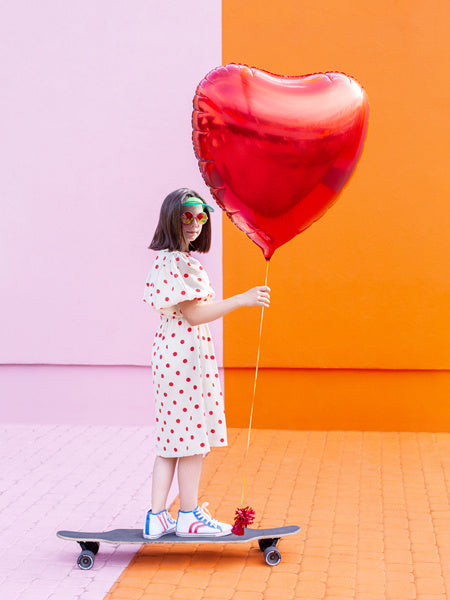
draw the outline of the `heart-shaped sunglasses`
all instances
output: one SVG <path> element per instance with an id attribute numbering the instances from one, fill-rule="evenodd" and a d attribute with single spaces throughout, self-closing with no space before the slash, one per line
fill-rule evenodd
<path id="1" fill-rule="evenodd" d="M 196 215 L 195 215 L 189 211 L 185 211 L 181 216 L 181 221 L 184 225 L 188 225 L 192 223 L 195 217 L 196 221 L 197 219 L 198 224 L 202 225 L 205 224 L 208 219 L 208 216 L 206 212 L 201 212 Z"/>

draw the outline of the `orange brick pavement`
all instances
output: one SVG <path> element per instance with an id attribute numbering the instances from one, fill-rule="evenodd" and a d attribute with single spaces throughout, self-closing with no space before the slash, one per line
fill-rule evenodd
<path id="1" fill-rule="evenodd" d="M 256 526 L 270 527 L 295 523 L 302 527 L 300 534 L 279 541 L 282 560 L 277 567 L 267 567 L 257 544 L 177 545 L 144 545 L 107 595 L 105 600 L 224 600 L 315 599 L 338 600 L 445 600 L 450 597 L 450 522 L 449 499 L 450 473 L 450 434 L 355 432 L 317 432 L 254 430 L 247 466 L 246 503 L 253 505 L 257 515 Z M 208 500 L 213 517 L 231 522 L 235 508 L 240 505 L 246 430 L 229 429 L 229 448 L 214 449 L 205 461 L 201 487 L 201 502 Z M 176 501 L 170 510 L 175 517 L 178 507 Z"/>

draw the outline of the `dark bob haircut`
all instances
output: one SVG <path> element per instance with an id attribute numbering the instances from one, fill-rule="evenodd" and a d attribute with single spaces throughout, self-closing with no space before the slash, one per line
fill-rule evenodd
<path id="1" fill-rule="evenodd" d="M 196 192 L 187 188 L 181 188 L 169 194 L 163 201 L 160 212 L 159 221 L 149 248 L 153 250 L 157 250 L 182 251 L 184 244 L 182 229 L 181 216 L 183 212 L 182 202 L 190 197 L 195 197 L 204 201 L 202 197 Z M 209 251 L 211 243 L 211 226 L 210 217 L 203 226 L 200 234 L 194 241 L 189 244 L 189 250 L 205 253 Z M 204 211 L 209 215 L 208 209 L 205 206 Z"/>

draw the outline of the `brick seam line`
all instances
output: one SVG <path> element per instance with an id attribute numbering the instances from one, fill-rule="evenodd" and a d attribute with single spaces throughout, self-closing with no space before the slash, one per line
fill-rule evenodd
<path id="1" fill-rule="evenodd" d="M 290 508 L 293 502 L 293 499 L 297 486 L 300 482 L 300 469 L 297 469 L 294 481 L 289 497 L 289 506 Z M 309 441 L 311 432 L 307 432 L 307 436 L 302 445 L 302 450 L 301 454 L 298 459 L 299 464 L 303 464 L 304 459 L 307 445 Z M 293 437 L 292 432 L 290 439 L 286 449 L 285 456 L 288 455 L 292 448 L 293 444 L 293 440 L 294 436 Z M 302 529 L 303 529 L 302 524 L 299 524 Z M 303 534 L 302 539 L 304 540 Z"/>
<path id="2" fill-rule="evenodd" d="M 266 457 L 270 457 L 270 449 L 276 438 L 276 431 L 270 430 L 271 433 L 270 440 L 267 444 L 264 453 L 259 456 L 258 462 L 255 466 L 251 478 L 249 476 L 249 482 L 250 484 L 254 483 L 257 477 L 258 473 L 261 469 L 265 463 Z M 262 508 L 262 514 L 257 519 L 257 526 L 261 526 L 261 519 L 265 514 L 267 509 L 270 502 L 270 492 L 272 492 L 274 488 L 276 477 L 274 474 L 269 492 L 265 500 L 264 505 Z M 283 439 L 284 448 L 283 453 L 283 458 L 286 454 L 287 444 Z M 282 460 L 277 464 L 280 465 L 280 464 Z M 281 448 L 281 443 L 279 447 Z"/>
<path id="3" fill-rule="evenodd" d="M 328 483 L 331 483 L 333 490 L 333 496 L 330 500 L 328 506 L 331 511 L 329 541 L 327 556 L 327 570 L 323 572 L 323 593 L 326 595 L 330 589 L 330 581 L 329 568 L 333 553 L 333 540 L 336 533 L 336 521 L 338 509 L 339 497 L 339 483 L 342 478 L 344 455 L 344 450 L 346 439 L 346 432 L 340 431 L 335 431 L 331 432 L 327 432 L 324 439 L 323 452 L 320 462 L 320 468 L 317 475 L 317 486 L 318 494 L 315 495 L 312 505 L 314 510 L 316 503 L 317 497 L 323 501 L 324 492 L 321 488 Z M 331 463 L 336 460 L 338 464 L 337 468 L 330 475 Z"/>
<path id="4" fill-rule="evenodd" d="M 360 482 L 358 499 L 359 503 L 358 528 L 358 543 L 357 566 L 357 584 L 358 582 L 358 575 L 361 570 L 359 567 L 362 559 L 361 544 L 362 541 L 361 528 L 362 519 L 361 512 L 363 505 L 363 495 L 362 495 L 365 476 L 364 477 L 370 463 L 371 449 L 372 448 L 368 447 L 372 437 L 376 434 L 376 457 L 375 461 L 378 466 L 377 488 L 379 499 L 380 513 L 383 519 L 385 514 L 386 504 L 383 492 L 384 487 L 383 482 L 385 477 L 383 467 L 384 449 L 383 438 L 379 432 L 364 432 L 363 439 L 361 460 L 360 467 Z M 384 590 L 386 590 L 387 574 L 386 563 L 384 555 L 385 550 L 384 531 L 381 536 L 383 540 L 383 584 Z"/>
<path id="5" fill-rule="evenodd" d="M 285 434 L 287 436 L 285 440 L 283 438 L 283 449 L 279 457 L 278 468 L 272 482 L 271 491 L 276 484 L 277 473 L 281 472 L 283 463 L 289 454 L 290 448 L 292 446 L 293 432 L 288 430 Z M 270 455 L 271 444 L 276 440 L 277 435 L 276 431 L 273 431 L 271 436 L 270 443 L 266 445 L 266 450 L 263 456 L 260 457 L 257 468 L 253 474 L 252 482 L 256 478 L 259 470 L 264 463 L 266 456 Z M 267 594 L 271 587 L 270 581 L 271 580 L 270 575 L 266 580 L 264 588 L 262 592 L 258 592 L 263 599 Z M 289 505 L 290 507 L 293 494 L 295 489 L 295 485 L 293 485 L 289 496 Z M 270 500 L 268 495 L 263 509 L 264 513 Z M 287 516 L 284 514 L 283 523 L 280 522 L 280 526 L 286 524 Z M 294 480 L 298 481 L 299 474 L 298 469 Z M 241 574 L 244 572 L 246 563 L 248 558 L 248 554 L 243 568 Z M 304 455 L 305 445 L 304 443 L 303 448 L 302 459 Z M 283 594 L 287 592 L 287 590 L 283 590 Z M 299 465 L 302 461 L 299 458 Z"/>
<path id="6" fill-rule="evenodd" d="M 397 458 L 398 465 L 401 481 L 401 495 L 402 503 L 406 510 L 406 514 L 408 514 L 408 499 L 406 490 L 407 488 L 407 481 L 405 473 L 405 467 L 403 458 L 404 450 L 404 442 L 401 433 L 396 432 L 395 437 L 395 444 L 396 450 L 395 455 Z M 416 580 L 413 565 L 411 530 L 408 526 L 408 550 L 410 557 L 408 564 L 410 571 L 413 576 L 415 589 L 417 590 L 416 585 Z M 389 576 L 389 565 L 386 560 L 386 544 L 384 544 L 384 557 L 386 578 L 385 585 L 385 590 L 387 591 Z M 387 528 L 386 521 L 386 510 L 385 493 L 383 496 L 383 529 L 384 537 Z M 383 485 L 383 490 L 389 489 L 389 482 Z M 392 452 L 389 460 L 392 461 Z"/>
<path id="7" fill-rule="evenodd" d="M 429 509 L 433 525 L 433 532 L 439 558 L 442 583 L 444 589 L 445 597 L 449 599 L 449 589 L 443 568 L 444 562 L 444 558 L 439 544 L 437 544 L 436 533 L 437 529 L 433 512 L 431 509 L 430 495 L 424 470 L 422 469 L 424 485 L 426 491 Z M 448 506 L 449 496 L 447 482 L 441 454 L 438 449 L 436 441 L 436 435 L 432 434 L 431 440 L 432 438 L 434 449 L 434 453 L 439 457 L 436 461 L 439 465 L 444 487 L 447 492 L 447 504 Z M 423 449 L 424 444 L 421 442 L 421 438 L 417 437 L 418 452 L 421 458 L 421 463 L 423 467 L 425 456 L 426 458 L 424 447 Z"/>
<path id="8" fill-rule="evenodd" d="M 333 540 L 336 530 L 336 518 L 338 506 L 340 485 L 342 480 L 343 465 L 344 459 L 344 453 L 346 438 L 347 437 L 346 432 L 340 432 L 339 455 L 339 466 L 335 477 L 336 487 L 336 494 L 333 512 L 333 523 L 331 533 L 330 548 L 334 547 L 333 546 Z M 330 588 L 329 581 L 330 579 L 329 570 L 328 568 L 325 584 L 326 595 Z M 328 440 L 328 434 L 327 437 Z"/>
<path id="9" fill-rule="evenodd" d="M 386 454 L 385 445 L 383 442 L 383 437 L 379 435 L 379 463 L 378 461 L 380 472 L 379 480 L 380 502 L 381 514 L 383 526 L 382 525 L 383 563 L 383 581 L 384 593 L 386 593 L 388 573 L 385 554 L 386 549 L 385 532 L 385 514 L 387 506 L 385 495 L 384 493 L 386 482 L 385 458 Z"/>
<path id="10" fill-rule="evenodd" d="M 434 434 L 436 441 L 437 448 L 439 449 L 440 461 L 441 467 L 443 470 L 445 482 L 445 488 L 447 492 L 447 499 L 450 504 L 450 468 L 449 468 L 447 473 L 446 467 L 443 461 L 443 456 L 450 454 L 448 451 L 450 448 L 448 444 L 446 449 L 442 447 L 443 440 L 443 436 L 437 436 Z M 445 579 L 446 583 L 446 589 L 448 590 L 447 597 L 450 592 L 449 586 L 447 583 L 447 579 Z M 450 467 L 450 466 L 450 462 L 447 466 Z"/>
<path id="11" fill-rule="evenodd" d="M 323 467 L 327 440 L 328 440 L 328 432 L 322 432 L 323 435 L 321 445 L 320 454 L 318 459 L 314 461 L 317 466 L 314 475 L 315 485 L 314 483 L 314 488 L 309 505 L 307 521 L 304 525 L 305 531 L 304 546 L 307 550 L 308 546 L 308 532 L 310 527 L 313 508 L 319 495 L 318 486 L 319 477 Z M 305 447 L 304 458 L 308 458 L 309 451 L 312 452 L 311 456 L 314 456 L 314 449 L 311 451 L 310 449 L 312 442 L 312 437 L 310 431 L 307 442 Z M 327 561 L 329 564 L 330 554 L 330 550 L 328 550 L 327 557 Z M 302 567 L 302 559 L 300 559 L 300 570 Z M 266 589 L 268 592 L 269 586 Z M 324 575 L 326 578 L 326 571 Z"/>
<path id="12" fill-rule="evenodd" d="M 358 516 L 356 525 L 357 537 L 357 549 L 356 560 L 351 563 L 354 565 L 354 591 L 352 598 L 356 598 L 356 594 L 358 573 L 359 556 L 360 552 L 361 530 L 361 519 L 360 515 L 361 509 L 362 497 L 361 493 L 363 482 L 363 471 L 365 464 L 365 457 L 366 437 L 362 431 L 359 438 L 358 451 L 359 461 L 358 478 L 356 483 L 358 492 L 357 494 L 358 504 Z"/>
<path id="13" fill-rule="evenodd" d="M 409 506 L 407 478 L 405 472 L 405 463 L 404 456 L 410 456 L 411 452 L 407 450 L 406 446 L 408 442 L 406 438 L 407 434 L 403 434 L 398 433 L 399 443 L 399 450 L 398 455 L 400 460 L 400 464 L 402 483 L 402 494 L 407 513 L 409 513 Z M 424 473 L 424 465 L 419 450 L 416 432 L 413 436 L 414 448 L 417 460 L 416 462 L 417 468 L 416 472 L 420 475 L 420 479 L 424 492 L 427 497 L 427 502 L 428 508 L 427 512 L 431 517 L 430 506 Z M 413 576 L 415 590 L 417 595 L 417 576 L 414 568 L 413 547 L 413 541 L 411 535 L 411 528 L 409 525 L 408 528 L 409 550 L 411 556 L 410 568 Z"/>

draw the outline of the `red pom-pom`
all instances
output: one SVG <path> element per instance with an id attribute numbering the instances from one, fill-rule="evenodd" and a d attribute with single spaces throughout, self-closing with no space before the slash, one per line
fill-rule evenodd
<path id="1" fill-rule="evenodd" d="M 253 523 L 255 518 L 255 511 L 250 507 L 248 506 L 244 508 L 239 508 L 236 510 L 235 517 L 234 525 L 232 529 L 232 533 L 236 535 L 240 536 L 244 535 L 245 531 L 245 527 Z"/>

